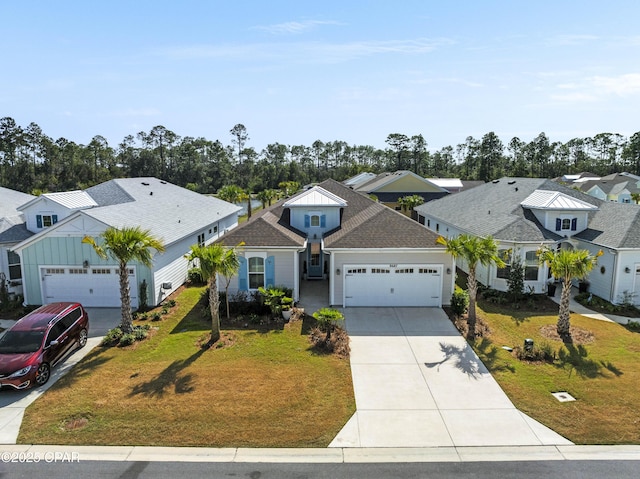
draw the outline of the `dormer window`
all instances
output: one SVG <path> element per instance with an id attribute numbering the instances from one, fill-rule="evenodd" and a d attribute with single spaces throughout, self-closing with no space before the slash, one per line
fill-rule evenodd
<path id="1" fill-rule="evenodd" d="M 56 223 L 57 223 L 58 219 L 57 215 L 36 215 L 36 226 L 39 228 L 46 228 L 51 226 Z"/>
<path id="2" fill-rule="evenodd" d="M 313 227 L 319 227 L 320 225 L 320 215 L 311 215 L 310 220 L 310 226 Z"/>
<path id="3" fill-rule="evenodd" d="M 556 231 L 577 231 L 577 218 L 573 217 L 574 218 L 567 217 L 563 218 L 556 218 Z"/>

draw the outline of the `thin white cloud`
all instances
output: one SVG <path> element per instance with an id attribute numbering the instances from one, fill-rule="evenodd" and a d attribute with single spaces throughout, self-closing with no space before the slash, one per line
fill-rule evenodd
<path id="1" fill-rule="evenodd" d="M 628 96 L 640 93 L 640 73 L 635 73 L 631 74 L 626 74 L 616 77 L 609 77 L 597 76 L 592 79 L 593 85 L 604 93 L 610 93 L 622 96 Z"/>
<path id="2" fill-rule="evenodd" d="M 159 54 L 178 60 L 191 60 L 221 58 L 236 59 L 245 63 L 248 58 L 254 63 L 261 60 L 277 60 L 296 61 L 302 63 L 341 62 L 357 58 L 383 54 L 421 54 L 431 52 L 441 47 L 453 44 L 452 40 L 444 38 L 430 39 L 426 37 L 410 40 L 368 41 L 341 43 L 305 42 L 283 43 L 262 43 L 227 45 L 195 45 L 171 48 L 160 51 Z"/>
<path id="3" fill-rule="evenodd" d="M 122 110 L 115 112 L 114 116 L 127 117 L 148 117 L 160 115 L 161 111 L 156 108 L 127 108 L 129 109 Z"/>
<path id="4" fill-rule="evenodd" d="M 598 36 L 587 34 L 565 34 L 552 37 L 547 40 L 547 44 L 554 46 L 576 46 L 583 45 L 587 43 L 599 40 Z"/>
<path id="5" fill-rule="evenodd" d="M 613 95 L 624 98 L 640 94 L 640 73 L 631 73 L 614 76 L 592 76 L 576 81 L 563 83 L 555 85 L 556 91 L 550 95 L 552 100 L 565 102 L 592 102 L 608 98 Z"/>
<path id="6" fill-rule="evenodd" d="M 253 27 L 253 29 L 263 31 L 273 35 L 288 35 L 292 34 L 294 35 L 303 33 L 307 31 L 315 29 L 317 27 L 327 25 L 343 25 L 339 22 L 333 21 L 308 20 L 306 21 L 296 21 L 286 22 L 278 24 L 257 26 Z"/>

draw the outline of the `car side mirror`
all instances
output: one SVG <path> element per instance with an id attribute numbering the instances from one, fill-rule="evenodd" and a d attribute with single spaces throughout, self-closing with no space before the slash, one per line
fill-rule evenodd
<path id="1" fill-rule="evenodd" d="M 59 341 L 55 340 L 53 340 L 50 342 L 50 346 L 57 346 L 59 343 Z"/>

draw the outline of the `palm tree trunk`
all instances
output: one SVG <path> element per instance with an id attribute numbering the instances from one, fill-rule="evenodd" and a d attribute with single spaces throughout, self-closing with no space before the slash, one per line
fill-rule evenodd
<path id="1" fill-rule="evenodd" d="M 215 274 L 213 274 L 210 279 L 209 284 L 209 300 L 212 322 L 212 328 L 211 333 L 210 344 L 217 342 L 220 338 L 220 331 L 219 308 L 220 304 L 218 291 L 217 284 L 217 279 Z"/>
<path id="2" fill-rule="evenodd" d="M 131 309 L 130 292 L 127 264 L 120 262 L 119 271 L 119 278 L 121 301 L 121 322 L 120 327 L 124 334 L 132 333 L 133 329 Z"/>
<path id="3" fill-rule="evenodd" d="M 468 273 L 467 283 L 469 299 L 468 316 L 467 320 L 468 328 L 468 334 L 467 332 L 468 339 L 474 339 L 476 331 L 476 308 L 477 286 L 477 282 L 475 274 L 475 268 L 470 267 L 469 274 Z"/>
<path id="4" fill-rule="evenodd" d="M 566 342 L 570 342 L 570 297 L 572 285 L 570 278 L 564 278 L 559 311 L 559 316 L 557 324 L 557 331 L 560 337 Z"/>

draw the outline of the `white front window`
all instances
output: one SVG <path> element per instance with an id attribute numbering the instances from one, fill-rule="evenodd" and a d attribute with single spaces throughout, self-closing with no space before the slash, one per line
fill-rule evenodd
<path id="1" fill-rule="evenodd" d="M 248 260 L 249 289 L 253 290 L 264 286 L 265 283 L 264 276 L 265 271 L 264 258 L 260 257 L 250 257 Z"/>

